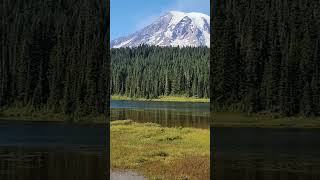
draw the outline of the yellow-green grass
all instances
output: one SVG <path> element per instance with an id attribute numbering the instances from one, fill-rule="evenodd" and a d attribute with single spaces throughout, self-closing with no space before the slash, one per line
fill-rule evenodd
<path id="1" fill-rule="evenodd" d="M 85 116 L 78 114 L 73 114 L 67 115 L 63 113 L 57 113 L 52 111 L 52 110 L 44 108 L 38 109 L 38 110 L 30 106 L 25 106 L 21 107 L 17 106 L 14 106 L 10 107 L 5 107 L 1 109 L 0 110 L 0 119 L 5 120 L 11 120 L 32 121 L 43 121 L 62 122 L 69 121 L 73 122 L 90 123 L 103 123 L 105 122 L 105 118 L 103 114 L 99 115 L 85 115 Z"/>
<path id="2" fill-rule="evenodd" d="M 320 128 L 320 117 L 305 117 L 301 116 L 285 117 L 273 114 L 252 114 L 250 115 L 243 113 L 218 112 L 218 113 L 211 113 L 213 125 L 215 127 L 249 127 L 272 128 Z"/>
<path id="3" fill-rule="evenodd" d="M 115 121 L 111 122 L 111 168 L 117 170 L 133 170 L 143 174 L 150 179 L 209 179 L 210 167 L 210 133 L 208 129 L 184 128 L 170 128 L 162 127 L 157 124 L 151 123 L 138 123 L 128 120 L 124 120 L 122 121 Z"/>
<path id="4" fill-rule="evenodd" d="M 210 101 L 210 99 L 208 98 L 199 98 L 195 97 L 179 96 L 160 96 L 157 98 L 152 99 L 140 98 L 131 97 L 120 95 L 112 95 L 111 98 L 111 100 L 126 100 L 143 101 L 152 101 L 169 102 L 188 102 L 205 103 L 209 103 Z"/>

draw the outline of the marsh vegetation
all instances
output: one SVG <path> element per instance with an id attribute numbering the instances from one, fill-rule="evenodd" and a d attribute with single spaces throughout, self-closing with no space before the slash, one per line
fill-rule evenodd
<path id="1" fill-rule="evenodd" d="M 111 124 L 111 167 L 115 169 L 129 169 L 141 172 L 151 179 L 181 179 L 185 178 L 190 179 L 209 179 L 210 159 L 210 133 L 209 129 L 183 128 L 173 128 L 161 127 L 160 125 L 152 123 L 137 123 L 130 120 L 124 120 L 120 121 L 113 121 Z"/>

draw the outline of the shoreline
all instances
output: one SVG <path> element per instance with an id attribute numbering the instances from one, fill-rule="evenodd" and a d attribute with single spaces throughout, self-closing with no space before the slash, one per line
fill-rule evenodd
<path id="1" fill-rule="evenodd" d="M 308 126 L 304 125 L 291 125 L 293 126 L 278 124 L 269 125 L 265 124 L 244 124 L 238 123 L 240 124 L 234 123 L 230 124 L 214 123 L 211 128 L 253 128 L 270 129 L 320 129 L 320 124 L 319 126 L 315 125 L 314 126 L 312 125 Z"/>
<path id="2" fill-rule="evenodd" d="M 152 99 L 142 98 L 134 98 L 126 96 L 120 95 L 111 95 L 111 100 L 122 100 L 133 101 L 156 102 L 182 102 L 199 103 L 210 103 L 210 99 L 208 98 L 198 98 L 194 97 L 178 96 L 159 96 L 159 98 Z"/>
<path id="3" fill-rule="evenodd" d="M 12 121 L 39 122 L 48 122 L 67 123 L 88 124 L 101 124 L 106 123 L 105 118 L 103 114 L 97 115 L 87 115 L 83 116 L 77 115 L 68 115 L 61 113 L 55 113 L 51 111 L 43 109 L 35 111 L 33 110 L 27 109 L 30 107 L 8 107 L 0 109 L 0 120 Z"/>
<path id="4" fill-rule="evenodd" d="M 301 116 L 285 117 L 272 117 L 272 114 L 265 115 L 257 114 L 247 115 L 243 113 L 218 112 L 220 113 L 212 113 L 213 117 L 213 121 L 212 126 L 214 128 L 271 128 L 294 129 L 320 129 L 320 117 L 305 117 Z"/>
<path id="5" fill-rule="evenodd" d="M 276 121 L 271 123 L 261 121 L 261 122 L 250 123 L 238 122 L 213 122 L 211 128 L 254 128 L 287 129 L 320 129 L 320 120 L 312 120 L 312 122 L 307 122 L 311 120 L 308 119 L 304 119 L 306 120 L 301 120 L 304 122 L 293 122 L 296 120 L 292 120 L 292 122 L 284 122 L 281 120 L 269 120 L 272 121 Z M 17 116 L 0 116 L 0 121 L 24 122 L 39 122 L 58 123 L 62 123 L 87 124 L 106 124 L 108 123 L 103 120 L 98 120 L 90 121 L 89 119 L 85 120 L 78 121 L 68 120 L 61 120 L 48 118 L 47 117 L 45 121 L 44 118 L 39 117 L 23 116 L 25 117 Z M 110 121 L 110 123 L 114 122 L 115 121 Z M 201 128 L 197 128 L 195 129 L 199 129 Z M 165 126 L 160 126 L 163 127 Z"/>
<path id="6" fill-rule="evenodd" d="M 87 125 L 94 125 L 107 124 L 106 122 L 98 121 L 76 121 L 58 120 L 50 119 L 46 120 L 34 118 L 33 119 L 29 118 L 20 118 L 12 116 L 13 117 L 6 117 L 0 116 L 0 123 L 5 121 L 8 122 L 17 122 L 34 123 L 53 123 L 51 124 L 58 123 L 66 123 L 70 124 Z"/>
<path id="7" fill-rule="evenodd" d="M 222 112 L 212 112 L 213 117 L 213 121 L 212 126 L 214 128 L 274 128 L 293 129 L 320 129 L 320 117 L 304 117 L 300 116 L 288 117 L 273 117 L 272 114 L 260 115 L 262 114 L 256 114 L 248 115 L 244 113 Z M 22 108 L 12 107 L 8 107 L 8 108 L 0 110 L 0 120 L 12 121 L 41 122 L 58 122 L 85 124 L 105 124 L 107 123 L 103 114 L 99 115 L 76 116 L 61 114 L 63 113 L 55 113 L 48 111 L 43 110 L 31 112 Z"/>

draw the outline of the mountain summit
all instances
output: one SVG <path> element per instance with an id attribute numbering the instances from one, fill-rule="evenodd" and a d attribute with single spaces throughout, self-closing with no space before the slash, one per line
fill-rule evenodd
<path id="1" fill-rule="evenodd" d="M 210 16 L 201 13 L 193 12 L 188 13 L 177 11 L 171 11 L 160 17 L 158 19 L 149 25 L 138 31 L 130 35 L 113 40 L 110 44 L 111 48 L 130 47 L 135 47 L 143 44 L 161 46 L 191 46 L 195 47 L 202 46 L 210 47 Z"/>

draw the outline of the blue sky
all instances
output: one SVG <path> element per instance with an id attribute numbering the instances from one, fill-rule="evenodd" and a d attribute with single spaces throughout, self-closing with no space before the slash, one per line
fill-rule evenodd
<path id="1" fill-rule="evenodd" d="M 169 11 L 174 10 L 188 12 L 200 12 L 205 14 L 210 15 L 210 0 L 110 0 L 110 13 L 111 19 L 110 26 L 110 36 L 111 40 L 115 39 L 119 37 L 127 35 L 136 31 L 147 25 L 154 20 L 159 16 Z"/>

